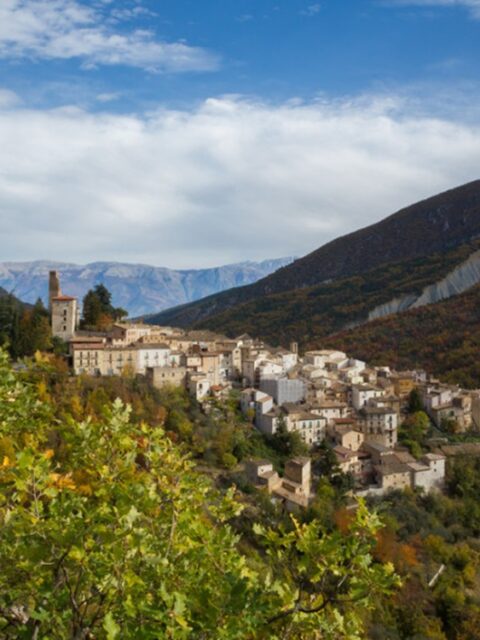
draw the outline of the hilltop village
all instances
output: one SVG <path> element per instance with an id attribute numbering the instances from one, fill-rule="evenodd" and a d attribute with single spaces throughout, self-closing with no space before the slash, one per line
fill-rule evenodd
<path id="1" fill-rule="evenodd" d="M 233 388 L 239 391 L 242 414 L 262 433 L 271 436 L 282 430 L 298 432 L 306 446 L 313 449 L 325 442 L 331 446 L 341 471 L 353 476 L 356 496 L 382 495 L 392 489 L 420 488 L 426 491 L 441 490 L 444 484 L 446 455 L 439 447 L 416 459 L 406 448 L 398 445 L 398 432 L 411 392 L 415 389 L 429 418 L 438 429 L 452 424 L 459 431 L 480 428 L 480 392 L 464 390 L 456 386 L 442 384 L 422 371 L 394 371 L 387 367 L 373 367 L 340 351 L 318 350 L 300 354 L 296 342 L 289 349 L 274 348 L 245 334 L 234 339 L 204 331 L 186 331 L 176 328 L 134 323 L 117 323 L 107 332 L 78 331 L 80 315 L 77 298 L 62 294 L 57 272 L 50 272 L 50 305 L 53 335 L 68 343 L 70 363 L 75 375 L 108 376 L 128 373 L 144 376 L 158 389 L 170 385 L 184 387 L 197 401 L 207 407 L 210 399 L 228 397 Z M 287 462 L 284 475 L 280 477 L 268 460 L 247 462 L 245 470 L 249 480 L 292 507 L 307 506 L 312 497 L 310 458 L 304 457 Z"/>

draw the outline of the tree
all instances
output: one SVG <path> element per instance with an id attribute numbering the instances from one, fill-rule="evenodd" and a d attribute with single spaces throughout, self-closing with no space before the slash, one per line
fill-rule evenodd
<path id="1" fill-rule="evenodd" d="M 20 302 L 11 294 L 0 296 L 0 346 L 9 346 L 16 333 L 18 335 L 18 327 L 20 316 Z"/>
<path id="2" fill-rule="evenodd" d="M 292 457 L 300 455 L 304 455 L 307 451 L 306 445 L 302 440 L 300 434 L 296 431 L 289 431 L 286 421 L 284 416 L 280 416 L 277 423 L 277 427 L 275 433 L 267 439 L 269 445 L 285 457 Z"/>
<path id="3" fill-rule="evenodd" d="M 37 351 L 48 351 L 52 346 L 52 341 L 49 315 L 41 300 L 39 298 L 32 309 L 24 310 L 20 318 L 18 338 L 12 342 L 12 352 L 16 357 L 31 356 Z"/>
<path id="4" fill-rule="evenodd" d="M 39 298 L 32 308 L 22 304 L 11 295 L 0 298 L 0 346 L 7 347 L 11 355 L 16 359 L 26 356 L 31 356 L 37 351 L 46 351 L 52 348 L 52 341 L 49 314 Z"/>
<path id="5" fill-rule="evenodd" d="M 89 290 L 83 300 L 83 322 L 86 327 L 96 327 L 100 317 L 103 313 L 103 308 L 101 300 L 96 294 L 94 290 Z"/>
<path id="6" fill-rule="evenodd" d="M 324 440 L 319 446 L 317 452 L 317 457 L 314 464 L 315 472 L 321 477 L 325 477 L 330 478 L 341 473 L 337 458 L 331 446 L 329 446 Z"/>
<path id="7" fill-rule="evenodd" d="M 423 411 L 417 411 L 413 413 L 409 413 L 401 425 L 399 431 L 399 440 L 401 444 L 407 447 L 412 455 L 416 458 L 420 458 L 423 452 L 422 446 L 424 442 L 430 427 L 430 420 L 427 414 Z"/>
<path id="8" fill-rule="evenodd" d="M 112 304 L 112 296 L 109 290 L 102 284 L 98 284 L 95 288 L 88 291 L 83 300 L 83 326 L 88 327 L 95 328 L 103 330 L 109 327 L 114 321 L 118 321 L 129 314 L 123 308 L 115 308 Z"/>
<path id="9" fill-rule="evenodd" d="M 424 411 L 423 403 L 419 392 L 417 388 L 413 388 L 409 395 L 408 406 L 408 413 L 414 413 Z"/>
<path id="10" fill-rule="evenodd" d="M 455 418 L 442 417 L 440 427 L 442 431 L 453 435 L 461 432 L 461 428 L 459 424 Z"/>
<path id="11" fill-rule="evenodd" d="M 112 303 L 112 296 L 110 292 L 103 284 L 100 284 L 95 287 L 94 291 L 96 296 L 101 304 L 102 308 L 106 310 L 112 307 L 111 301 Z"/>
<path id="12" fill-rule="evenodd" d="M 214 490 L 209 480 L 195 471 L 193 463 L 167 438 L 161 428 L 131 423 L 128 409 L 119 402 L 105 408 L 102 419 L 77 422 L 73 418 L 60 422 L 52 420 L 53 408 L 39 400 L 33 387 L 21 383 L 0 351 L 0 448 L 0 634 L 2 639 L 103 640 L 149 638 L 240 640 L 294 638 L 360 638 L 364 612 L 373 606 L 378 595 L 390 593 L 396 583 L 391 566 L 373 561 L 372 552 L 380 522 L 361 505 L 347 532 L 328 533 L 315 521 L 303 525 L 293 519 L 289 527 L 275 530 L 256 528 L 258 545 L 243 553 L 238 548 L 239 540 L 227 522 L 243 510 L 230 491 L 223 495 Z"/>
<path id="13" fill-rule="evenodd" d="M 11 293 L 4 296 L 0 297 L 0 345 L 8 349 L 10 354 L 15 358 L 20 357 L 24 355 L 22 351 L 21 342 L 22 336 L 20 330 L 20 326 L 21 320 L 27 309 Z"/>

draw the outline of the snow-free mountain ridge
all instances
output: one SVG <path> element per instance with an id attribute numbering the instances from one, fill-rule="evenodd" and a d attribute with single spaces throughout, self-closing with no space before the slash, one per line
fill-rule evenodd
<path id="1" fill-rule="evenodd" d="M 110 262 L 97 262 L 85 265 L 50 261 L 18 262 L 8 262 L 0 263 L 0 286 L 23 301 L 33 303 L 40 297 L 45 303 L 48 298 L 48 271 L 54 269 L 59 272 L 63 291 L 81 299 L 89 289 L 102 282 L 112 293 L 114 304 L 126 309 L 132 317 L 138 316 L 193 301 L 229 288 L 250 284 L 292 262 L 295 258 L 281 258 L 256 262 L 249 261 L 214 268 L 193 270 L 177 270 L 147 265 Z"/>

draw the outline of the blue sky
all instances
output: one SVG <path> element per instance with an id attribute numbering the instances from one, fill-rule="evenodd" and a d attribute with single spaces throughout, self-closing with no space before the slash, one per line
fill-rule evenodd
<path id="1" fill-rule="evenodd" d="M 145 0 L 141 2 L 77 2 L 78 6 L 89 7 L 95 11 L 94 21 L 70 25 L 73 33 L 84 28 L 102 28 L 109 36 L 116 34 L 130 35 L 140 29 L 151 33 L 143 42 L 183 43 L 192 51 L 184 70 L 164 66 L 160 60 L 141 61 L 137 64 L 104 64 L 86 56 L 62 53 L 55 56 L 44 41 L 43 52 L 33 50 L 21 43 L 5 44 L 1 67 L 3 82 L 31 103 L 42 107 L 63 104 L 68 98 L 87 105 L 97 95 L 112 96 L 110 109 L 136 111 L 160 103 L 177 106 L 186 106 L 214 95 L 232 94 L 253 95 L 267 100 L 282 101 L 296 97 L 311 99 L 319 95 L 342 96 L 361 92 L 398 90 L 407 87 L 422 90 L 422 85 L 478 83 L 480 8 L 475 20 L 475 2 L 394 2 L 370 0 L 323 0 L 319 3 L 302 0 Z M 5 0 L 7 4 L 33 6 L 43 3 Z M 73 3 L 59 2 L 59 13 L 62 6 Z"/>
<path id="2" fill-rule="evenodd" d="M 479 80 L 480 40 L 480 0 L 126 0 L 0 0 L 0 214 L 4 233 L 3 260 L 57 259 L 137 261 L 176 267 L 200 267 L 241 260 L 304 254 L 332 238 L 379 219 L 417 199 L 479 177 L 480 147 Z"/>

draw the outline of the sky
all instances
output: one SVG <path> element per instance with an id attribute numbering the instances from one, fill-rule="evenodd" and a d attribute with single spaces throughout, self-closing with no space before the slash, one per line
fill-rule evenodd
<path id="1" fill-rule="evenodd" d="M 304 255 L 332 239 L 379 220 L 413 202 L 480 177 L 480 0 L 193 0 L 0 0 L 0 219 L 2 234 L 0 261 L 55 260 L 82 263 L 97 261 L 135 262 L 175 268 L 201 268 L 248 260 Z"/>

